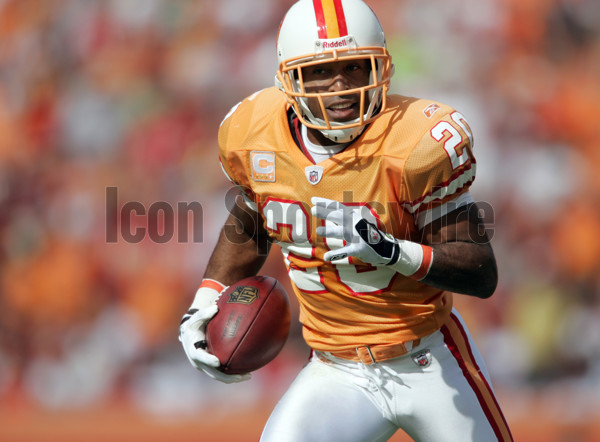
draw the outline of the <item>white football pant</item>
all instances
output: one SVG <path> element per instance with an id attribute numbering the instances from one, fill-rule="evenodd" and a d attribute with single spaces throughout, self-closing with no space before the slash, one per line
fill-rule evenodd
<path id="1" fill-rule="evenodd" d="M 274 409 L 263 431 L 261 442 L 360 442 L 386 441 L 400 428 L 416 441 L 447 442 L 465 442 L 512 441 L 510 431 L 497 402 L 483 361 L 458 313 L 453 309 L 451 320 L 438 331 L 427 337 L 407 355 L 370 365 L 338 358 L 325 353 L 315 352 L 310 361 L 302 370 Z"/>

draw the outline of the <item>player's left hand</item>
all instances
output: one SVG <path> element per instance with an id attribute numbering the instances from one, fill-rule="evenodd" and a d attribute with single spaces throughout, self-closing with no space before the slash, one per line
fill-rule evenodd
<path id="1" fill-rule="evenodd" d="M 234 383 L 243 381 L 250 378 L 250 374 L 238 375 L 232 375 L 226 374 L 218 370 L 220 363 L 217 357 L 207 351 L 205 333 L 206 323 L 217 313 L 218 307 L 216 305 L 198 310 L 193 309 L 184 315 L 180 328 L 179 339 L 190 362 L 195 368 L 205 373 L 210 377 L 224 383 Z"/>
<path id="2" fill-rule="evenodd" d="M 196 293 L 194 300 L 188 312 L 183 317 L 179 329 L 179 339 L 190 362 L 196 369 L 202 371 L 212 378 L 225 383 L 231 383 L 240 382 L 251 378 L 251 374 L 236 374 L 230 375 L 222 372 L 217 368 L 221 365 L 218 358 L 207 351 L 206 336 L 206 325 L 218 312 L 217 301 L 221 293 L 213 288 L 205 287 L 201 286 Z"/>
<path id="3" fill-rule="evenodd" d="M 366 263 L 377 265 L 392 265 L 396 263 L 400 255 L 400 245 L 398 240 L 380 230 L 376 225 L 364 218 L 361 214 L 361 210 L 369 210 L 365 207 L 349 207 L 340 202 L 320 197 L 312 197 L 311 201 L 313 205 L 311 209 L 312 216 L 325 220 L 325 226 L 319 226 L 316 230 L 317 235 L 329 239 L 342 239 L 348 244 L 343 247 L 324 253 L 324 260 L 334 262 L 347 258 L 349 256 L 355 257 Z"/>

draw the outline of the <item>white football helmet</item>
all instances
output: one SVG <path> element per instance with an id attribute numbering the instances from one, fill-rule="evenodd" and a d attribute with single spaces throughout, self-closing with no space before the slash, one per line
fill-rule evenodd
<path id="1" fill-rule="evenodd" d="M 386 97 L 393 71 L 393 66 L 387 49 L 383 30 L 374 12 L 361 0 L 300 0 L 292 6 L 285 16 L 281 24 L 277 40 L 277 51 L 279 66 L 275 81 L 276 86 L 284 91 L 290 103 L 301 122 L 307 127 L 321 131 L 326 137 L 338 143 L 348 142 L 359 136 L 367 125 L 375 119 L 386 107 Z M 371 78 L 367 86 L 338 92 L 306 93 L 301 68 L 313 65 L 349 59 L 365 59 L 371 62 Z M 354 120 L 341 122 L 330 120 L 324 107 L 323 97 L 360 94 L 360 117 Z M 316 98 L 321 106 L 323 118 L 316 118 L 308 108 L 308 98 Z"/>

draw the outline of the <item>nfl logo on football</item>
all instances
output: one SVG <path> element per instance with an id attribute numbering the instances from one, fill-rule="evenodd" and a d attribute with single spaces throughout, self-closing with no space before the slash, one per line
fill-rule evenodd
<path id="1" fill-rule="evenodd" d="M 255 301 L 259 297 L 257 288 L 252 286 L 239 286 L 231 293 L 229 295 L 228 303 L 233 303 L 250 304 Z"/>

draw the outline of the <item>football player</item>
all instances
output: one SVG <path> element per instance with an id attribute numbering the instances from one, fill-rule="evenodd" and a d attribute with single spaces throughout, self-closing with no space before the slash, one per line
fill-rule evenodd
<path id="1" fill-rule="evenodd" d="M 299 0 L 284 16 L 277 40 L 278 69 L 275 87 L 264 89 L 243 100 L 225 117 L 219 132 L 220 161 L 226 175 L 241 191 L 243 201 L 232 210 L 224 228 L 206 269 L 204 279 L 180 327 L 180 339 L 192 365 L 212 377 L 227 383 L 247 380 L 250 375 L 227 375 L 217 370 L 220 361 L 206 351 L 204 328 L 217 311 L 216 300 L 225 287 L 260 271 L 272 242 L 279 243 L 299 305 L 304 339 L 313 350 L 310 360 L 279 402 L 263 430 L 262 441 L 386 441 L 399 428 L 418 441 L 506 441 L 513 440 L 482 359 L 453 303 L 453 292 L 486 299 L 494 293 L 498 281 L 495 259 L 476 204 L 469 192 L 476 170 L 471 129 L 462 114 L 443 103 L 387 93 L 394 70 L 380 23 L 371 9 L 361 0 Z"/>

